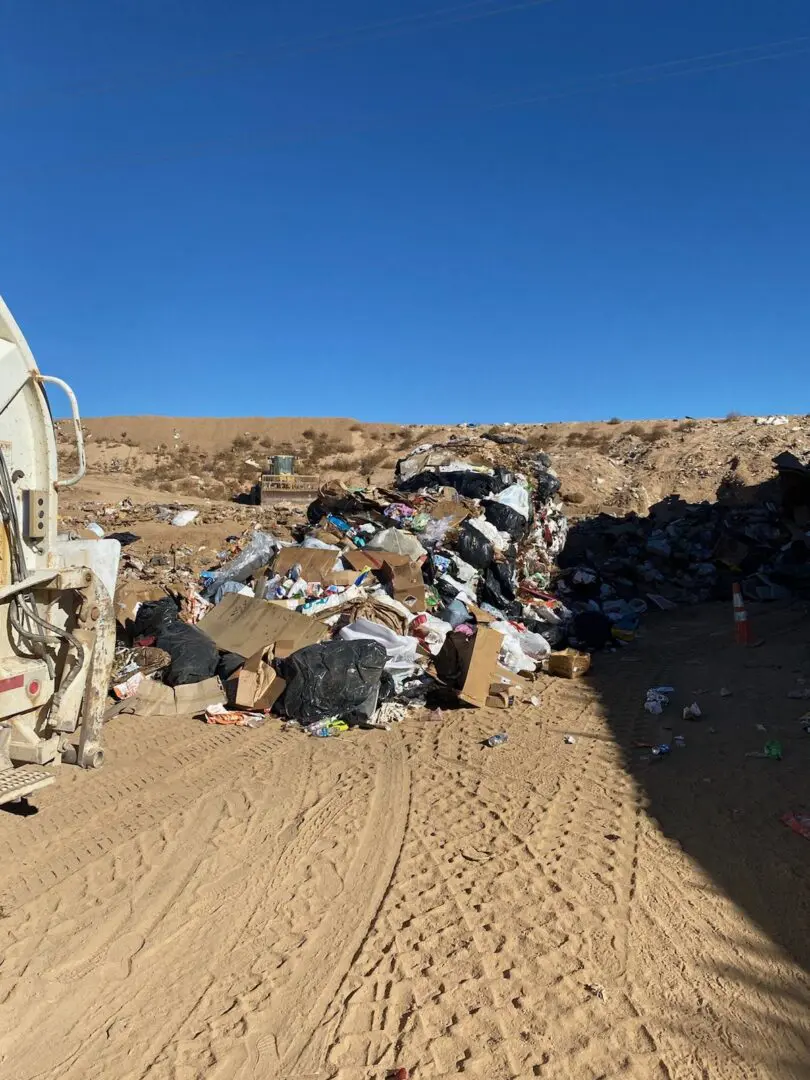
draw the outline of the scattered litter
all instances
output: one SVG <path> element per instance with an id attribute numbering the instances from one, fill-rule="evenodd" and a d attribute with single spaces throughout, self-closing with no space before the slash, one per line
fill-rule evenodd
<path id="1" fill-rule="evenodd" d="M 672 688 L 668 687 L 660 687 L 658 688 L 650 688 L 647 692 L 644 705 L 645 711 L 653 715 L 659 715 L 663 712 L 663 708 L 669 704 L 670 700 L 667 691 L 672 692 Z"/>
<path id="2" fill-rule="evenodd" d="M 810 841 L 810 813 L 795 811 L 789 811 L 781 816 L 780 820 L 792 830 Z"/>
<path id="3" fill-rule="evenodd" d="M 177 527 L 185 527 L 194 521 L 198 517 L 200 512 L 196 510 L 183 510 L 175 515 L 171 520 L 170 525 Z"/>
<path id="4" fill-rule="evenodd" d="M 564 743 L 571 745 L 575 744 L 576 740 L 574 736 L 567 733 L 564 737 Z"/>
<path id="5" fill-rule="evenodd" d="M 782 760 L 782 743 L 776 740 L 772 740 L 765 743 L 762 751 L 753 751 L 747 752 L 745 756 L 751 758 L 778 760 Z"/>
<path id="6" fill-rule="evenodd" d="M 106 534 L 103 528 L 97 523 L 92 522 L 85 526 L 89 531 L 99 538 L 104 538 Z"/>
<path id="7" fill-rule="evenodd" d="M 253 728 L 264 725 L 268 714 L 252 712 L 231 710 L 225 705 L 213 705 L 205 710 L 205 723 L 227 726 L 243 726 Z"/>
<path id="8" fill-rule="evenodd" d="M 507 741 L 508 737 L 507 733 L 499 733 L 491 736 L 485 740 L 486 746 L 492 748 L 502 745 Z"/>
<path id="9" fill-rule="evenodd" d="M 721 687 L 719 693 L 721 697 L 731 697 L 733 692 L 729 689 L 725 687 Z"/>
<path id="10" fill-rule="evenodd" d="M 694 702 L 690 705 L 684 707 L 682 715 L 683 720 L 686 721 L 700 719 L 702 716 L 702 712 L 698 703 Z"/>
<path id="11" fill-rule="evenodd" d="M 594 997 L 602 1001 L 606 1001 L 606 996 L 604 988 L 600 984 L 592 983 L 585 984 L 585 989 Z"/>

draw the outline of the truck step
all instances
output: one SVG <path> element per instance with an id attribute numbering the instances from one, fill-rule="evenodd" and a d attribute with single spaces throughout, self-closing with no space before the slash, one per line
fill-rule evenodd
<path id="1" fill-rule="evenodd" d="M 37 766 L 22 766 L 0 772 L 0 805 L 30 794 L 53 783 L 55 779 L 54 775 Z"/>

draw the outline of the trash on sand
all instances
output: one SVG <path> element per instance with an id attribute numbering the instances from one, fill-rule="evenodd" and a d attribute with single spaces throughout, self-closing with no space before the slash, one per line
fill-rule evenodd
<path id="1" fill-rule="evenodd" d="M 267 714 L 259 712 L 239 711 L 228 709 L 226 705 L 220 704 L 210 706 L 205 713 L 206 724 L 212 724 L 228 726 L 242 726 L 254 728 L 262 725 L 267 719 Z"/>
<path id="2" fill-rule="evenodd" d="M 594 997 L 602 1001 L 606 1001 L 606 996 L 604 988 L 600 984 L 592 983 L 585 984 L 585 989 Z"/>
<path id="3" fill-rule="evenodd" d="M 700 719 L 702 716 L 702 712 L 698 703 L 694 702 L 690 705 L 684 707 L 682 715 L 683 720 L 686 721 Z"/>
<path id="4" fill-rule="evenodd" d="M 508 733 L 499 733 L 491 736 L 485 740 L 486 746 L 493 748 L 502 745 L 508 740 Z"/>
<path id="5" fill-rule="evenodd" d="M 647 691 L 644 706 L 645 711 L 653 715 L 659 715 L 663 712 L 663 708 L 670 703 L 670 699 L 665 690 L 671 690 L 671 688 L 652 688 Z"/>
<path id="6" fill-rule="evenodd" d="M 782 744 L 777 740 L 771 740 L 765 743 L 762 751 L 753 751 L 747 752 L 745 756 L 751 758 L 778 760 L 782 760 Z"/>
<path id="7" fill-rule="evenodd" d="M 780 820 L 793 831 L 807 839 L 810 840 L 810 813 L 799 811 L 789 811 L 781 816 Z"/>
<path id="8" fill-rule="evenodd" d="M 573 678 L 583 674 L 589 670 L 591 663 L 590 654 L 569 648 L 559 652 L 550 653 L 547 663 L 547 670 L 549 674 L 568 678 Z"/>
<path id="9" fill-rule="evenodd" d="M 564 743 L 570 745 L 575 744 L 576 740 L 574 736 L 567 733 L 564 737 Z"/>
<path id="10" fill-rule="evenodd" d="M 719 693 L 721 697 L 731 697 L 733 692 L 729 689 L 725 687 L 721 687 Z"/>
<path id="11" fill-rule="evenodd" d="M 98 523 L 92 522 L 86 525 L 85 528 L 99 538 L 105 538 L 105 531 Z"/>
<path id="12" fill-rule="evenodd" d="M 171 520 L 170 525 L 177 527 L 184 527 L 190 524 L 198 517 L 200 512 L 197 510 L 183 510 L 175 515 Z"/>

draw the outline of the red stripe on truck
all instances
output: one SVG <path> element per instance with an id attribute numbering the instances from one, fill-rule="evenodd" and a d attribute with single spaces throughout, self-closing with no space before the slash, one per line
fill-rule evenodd
<path id="1" fill-rule="evenodd" d="M 19 674 L 19 675 L 3 679 L 0 679 L 0 693 L 24 687 L 24 674 Z"/>

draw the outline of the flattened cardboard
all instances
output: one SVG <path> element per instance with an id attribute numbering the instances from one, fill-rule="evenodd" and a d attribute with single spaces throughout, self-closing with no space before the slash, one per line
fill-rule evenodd
<path id="1" fill-rule="evenodd" d="M 331 583 L 332 570 L 340 553 L 336 551 L 313 548 L 288 547 L 280 549 L 273 563 L 273 573 L 287 574 L 297 564 L 301 564 L 301 574 L 305 581 L 320 582 L 328 581 Z"/>
<path id="2" fill-rule="evenodd" d="M 496 674 L 498 667 L 498 659 L 503 638 L 498 632 L 480 625 L 475 636 L 471 658 L 463 686 L 459 692 L 460 699 L 466 703 L 479 707 L 486 706 L 492 684 L 496 681 Z"/>
<path id="3" fill-rule="evenodd" d="M 426 598 L 425 585 L 420 566 L 410 562 L 404 565 L 392 565 L 386 560 L 383 566 L 382 574 L 391 584 L 393 597 L 407 608 L 410 612 L 415 613 L 424 611 L 426 606 Z"/>
<path id="4" fill-rule="evenodd" d="M 219 678 L 214 677 L 197 683 L 171 687 L 151 679 L 145 679 L 139 687 L 136 695 L 125 702 L 125 711 L 141 716 L 193 716 L 205 711 L 211 704 L 224 704 L 227 698 Z"/>
<path id="5" fill-rule="evenodd" d="M 286 655 L 302 647 L 321 641 L 329 631 L 325 625 L 309 617 L 265 601 L 238 594 L 226 594 L 221 603 L 205 615 L 198 625 L 216 644 L 220 650 L 251 657 L 271 644 L 276 644 L 276 656 Z"/>
<path id="6" fill-rule="evenodd" d="M 471 516 L 471 511 L 467 509 L 464 505 L 456 501 L 448 499 L 441 499 L 430 510 L 431 518 L 435 520 L 451 519 L 450 528 L 454 528 Z"/>
<path id="7" fill-rule="evenodd" d="M 496 621 L 495 617 L 471 602 L 465 601 L 465 605 L 472 616 L 479 625 L 485 625 Z"/>
<path id="8" fill-rule="evenodd" d="M 125 581 L 119 585 L 115 592 L 114 599 L 114 608 L 116 620 L 122 628 L 127 629 L 127 623 L 134 622 L 136 609 L 140 603 L 159 600 L 169 595 L 165 588 L 155 585 L 146 585 L 141 582 L 131 581 Z"/>
<path id="9" fill-rule="evenodd" d="M 241 708 L 270 709 L 286 687 L 285 681 L 275 671 L 272 665 L 274 650 L 271 646 L 251 656 L 246 662 L 235 677 L 228 681 L 229 699 Z"/>

